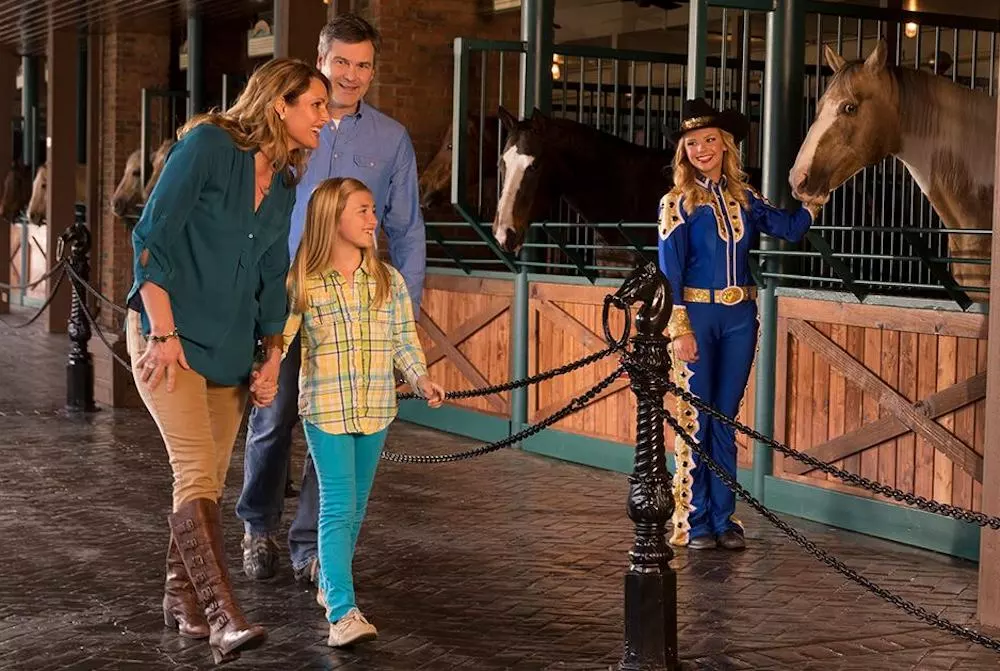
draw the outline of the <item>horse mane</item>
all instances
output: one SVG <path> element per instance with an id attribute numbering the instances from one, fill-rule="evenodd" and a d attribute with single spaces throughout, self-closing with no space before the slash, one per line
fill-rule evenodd
<path id="1" fill-rule="evenodd" d="M 666 153 L 672 155 L 674 150 L 671 148 L 663 149 L 656 147 L 648 147 L 631 142 L 605 131 L 581 123 L 573 120 L 557 117 L 547 117 L 545 123 L 569 134 L 583 135 L 588 147 L 598 150 L 600 154 L 607 155 L 611 153 L 628 152 L 651 158 L 661 157 Z"/>
<path id="2" fill-rule="evenodd" d="M 958 129 L 942 129 L 940 115 L 943 106 L 926 103 L 931 100 L 949 103 L 969 114 L 976 114 L 985 104 L 989 104 L 991 119 L 995 117 L 996 98 L 976 89 L 960 85 L 946 77 L 924 70 L 896 65 L 889 65 L 884 69 L 898 103 L 903 132 L 916 137 L 923 138 L 938 136 L 944 130 L 953 131 Z M 853 98 L 858 99 L 857 83 L 863 77 L 871 76 L 864 71 L 864 61 L 857 60 L 848 63 L 830 80 L 829 89 L 840 86 Z"/>

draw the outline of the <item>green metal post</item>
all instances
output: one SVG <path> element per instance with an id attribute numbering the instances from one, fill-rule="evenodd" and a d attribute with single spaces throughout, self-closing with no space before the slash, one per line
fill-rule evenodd
<path id="1" fill-rule="evenodd" d="M 686 97 L 690 99 L 703 96 L 705 92 L 705 78 L 707 47 L 708 23 L 708 0 L 690 0 L 688 35 L 689 40 L 688 55 Z"/>
<path id="2" fill-rule="evenodd" d="M 203 30 L 201 13 L 193 9 L 187 20 L 187 45 L 188 49 L 187 82 L 188 95 L 187 106 L 187 114 L 188 118 L 204 111 L 203 60 Z"/>
<path id="3" fill-rule="evenodd" d="M 804 3 L 800 0 L 776 0 L 776 8 L 767 15 L 767 48 L 765 68 L 764 146 L 762 193 L 773 202 L 788 208 L 791 200 L 787 179 L 792 160 L 792 148 L 798 145 L 795 137 L 801 115 L 802 71 L 804 60 Z M 755 429 L 766 436 L 774 436 L 774 422 L 777 313 L 776 280 L 770 277 L 760 291 L 759 308 L 760 336 L 755 379 Z M 773 456 L 769 446 L 756 442 L 753 463 L 753 494 L 763 501 L 766 476 L 773 474 Z M 764 252 L 776 250 L 779 246 L 773 237 L 762 235 L 761 248 Z M 777 265 L 773 257 L 763 256 L 761 270 L 770 271 Z"/>

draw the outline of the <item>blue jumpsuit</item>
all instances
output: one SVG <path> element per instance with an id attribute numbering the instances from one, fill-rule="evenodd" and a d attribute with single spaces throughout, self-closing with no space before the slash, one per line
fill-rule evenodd
<path id="1" fill-rule="evenodd" d="M 813 215 L 804 207 L 794 214 L 772 206 L 752 188 L 747 192 L 747 209 L 728 193 L 725 176 L 719 183 L 700 177 L 697 185 L 712 194 L 710 204 L 700 205 L 689 214 L 685 213 L 682 193 L 677 187 L 663 197 L 659 205 L 659 265 L 670 282 L 674 306 L 668 330 L 671 339 L 693 332 L 698 347 L 698 360 L 693 363 L 672 360 L 674 381 L 729 417 L 737 416 L 756 351 L 758 330 L 756 290 L 748 265 L 751 248 L 755 246 L 761 232 L 793 242 L 801 240 L 813 222 Z M 675 443 L 676 474 L 673 485 L 675 504 L 671 544 L 686 545 L 691 538 L 720 534 L 743 525 L 733 517 L 736 496 L 706 467 L 700 468 L 691 449 L 678 438 Z M 737 467 L 735 430 L 702 414 L 678 398 L 677 418 L 709 455 L 735 478 Z"/>

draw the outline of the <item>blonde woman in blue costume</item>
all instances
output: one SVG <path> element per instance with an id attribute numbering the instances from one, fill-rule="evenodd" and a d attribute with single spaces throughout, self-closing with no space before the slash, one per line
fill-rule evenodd
<path id="1" fill-rule="evenodd" d="M 659 201 L 659 265 L 671 284 L 674 307 L 668 330 L 671 339 L 674 381 L 729 417 L 736 417 L 743 397 L 756 350 L 758 330 L 756 290 L 749 268 L 749 255 L 761 232 L 796 243 L 812 225 L 817 212 L 803 208 L 793 213 L 772 206 L 746 182 L 737 145 L 748 134 L 748 121 L 736 111 L 717 111 L 701 98 L 685 102 L 681 127 L 672 139 L 678 144 L 673 163 L 674 188 Z M 671 544 L 697 549 L 723 548 L 737 550 L 746 548 L 742 524 L 733 517 L 736 496 L 706 467 L 699 466 L 697 456 L 678 438 L 675 443 L 676 474 L 674 480 L 675 509 Z M 713 459 L 735 479 L 737 463 L 734 430 L 679 400 L 679 421 Z"/>
<path id="2" fill-rule="evenodd" d="M 351 566 L 356 545 L 387 430 L 398 411 L 393 364 L 432 408 L 441 406 L 446 392 L 428 378 L 425 357 L 416 334 L 410 297 L 401 274 L 378 259 L 375 243 L 377 219 L 373 193 L 361 182 L 352 178 L 324 179 L 313 192 L 307 206 L 305 230 L 288 278 L 291 313 L 283 333 L 286 349 L 299 333 L 302 347 L 299 381 L 299 409 L 310 454 L 316 468 L 319 491 L 318 541 L 319 571 L 317 599 L 326 609 L 330 646 L 341 646 L 376 638 L 377 631 L 356 606 Z"/>

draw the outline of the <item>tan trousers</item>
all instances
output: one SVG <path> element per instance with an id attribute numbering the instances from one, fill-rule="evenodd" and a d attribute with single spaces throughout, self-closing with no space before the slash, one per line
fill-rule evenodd
<path id="1" fill-rule="evenodd" d="M 158 427 L 165 444 L 173 474 L 173 511 L 177 511 L 183 503 L 203 497 L 217 502 L 221 498 L 234 444 L 242 419 L 248 395 L 247 387 L 240 386 L 222 386 L 211 383 L 195 371 L 178 368 L 174 390 L 167 393 L 165 376 L 152 391 L 133 370 L 139 394 Z M 137 361 L 147 347 L 141 332 L 140 316 L 135 310 L 129 310 L 127 317 L 127 347 L 132 362 Z"/>

